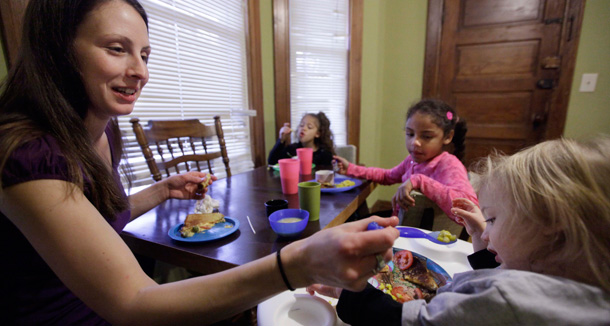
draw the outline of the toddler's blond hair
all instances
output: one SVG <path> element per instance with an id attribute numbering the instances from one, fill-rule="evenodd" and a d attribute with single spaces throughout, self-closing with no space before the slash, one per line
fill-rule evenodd
<path id="1" fill-rule="evenodd" d="M 530 260 L 544 259 L 545 264 L 556 264 L 557 267 L 567 269 L 588 268 L 595 279 L 590 280 L 579 280 L 602 287 L 605 291 L 610 291 L 610 139 L 607 134 L 588 141 L 562 139 L 547 141 L 521 151 L 511 156 L 493 155 L 479 162 L 475 167 L 478 176 L 472 180 L 477 191 L 488 186 L 498 189 L 508 197 L 496 200 L 506 200 L 514 210 L 513 218 L 508 225 L 509 233 L 520 232 L 527 245 L 534 245 L 537 249 L 530 255 Z M 586 266 L 574 266 L 575 261 L 584 261 Z"/>

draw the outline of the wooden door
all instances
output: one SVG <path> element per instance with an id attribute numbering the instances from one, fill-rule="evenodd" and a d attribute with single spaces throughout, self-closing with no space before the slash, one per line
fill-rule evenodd
<path id="1" fill-rule="evenodd" d="M 424 86 L 423 97 L 437 97 L 446 101 L 456 108 L 459 116 L 467 120 L 468 126 L 465 161 L 467 166 L 479 157 L 485 156 L 495 149 L 508 154 L 546 139 L 559 137 L 563 132 L 577 44 L 583 12 L 584 0 L 429 0 Z"/>

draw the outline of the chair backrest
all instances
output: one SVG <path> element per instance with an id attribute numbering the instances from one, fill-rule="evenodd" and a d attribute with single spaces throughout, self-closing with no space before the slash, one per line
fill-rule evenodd
<path id="1" fill-rule="evenodd" d="M 342 157 L 346 159 L 351 163 L 356 163 L 357 149 L 358 148 L 354 145 L 344 145 L 340 146 L 336 146 L 335 151 L 337 155 Z"/>
<path id="2" fill-rule="evenodd" d="M 228 157 L 220 117 L 214 116 L 214 126 L 206 126 L 196 119 L 182 120 L 148 121 L 147 127 L 142 127 L 137 117 L 131 118 L 132 127 L 145 158 L 153 179 L 159 182 L 162 178 L 161 171 L 165 171 L 167 177 L 171 176 L 170 172 L 181 173 L 181 167 L 186 171 L 196 170 L 202 171 L 203 162 L 206 162 L 209 173 L 213 173 L 213 160 L 221 157 L 225 167 L 227 176 L 231 176 Z M 218 149 L 212 152 L 209 147 L 215 147 L 211 141 L 215 135 L 217 137 Z M 151 150 L 151 146 L 156 152 Z"/>
<path id="3" fill-rule="evenodd" d="M 411 190 L 410 195 L 415 201 L 415 206 L 411 207 L 406 211 L 401 208 L 398 213 L 399 220 L 400 225 L 420 228 L 435 231 L 447 230 L 453 234 L 457 234 L 461 240 L 468 240 L 468 235 L 465 231 L 464 227 L 454 222 L 440 209 L 436 203 L 417 190 Z"/>

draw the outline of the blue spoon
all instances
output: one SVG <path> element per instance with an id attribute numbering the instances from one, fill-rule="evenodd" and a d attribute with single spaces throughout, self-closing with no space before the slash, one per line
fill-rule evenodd
<path id="1" fill-rule="evenodd" d="M 400 232 L 400 237 L 413 238 L 424 238 L 437 244 L 446 245 L 454 243 L 458 240 L 457 239 L 449 242 L 444 242 L 437 239 L 438 235 L 439 235 L 440 231 L 430 232 L 432 233 L 426 233 L 418 229 L 409 227 L 396 227 Z M 379 226 L 376 222 L 372 222 L 368 224 L 367 230 L 383 229 L 383 227 Z"/>

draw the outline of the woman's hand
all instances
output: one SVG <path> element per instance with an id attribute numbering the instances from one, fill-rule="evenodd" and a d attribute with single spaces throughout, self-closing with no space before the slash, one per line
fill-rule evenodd
<path id="1" fill-rule="evenodd" d="M 289 280 L 296 287 L 306 286 L 316 283 L 343 288 L 353 291 L 360 291 L 365 288 L 368 279 L 373 276 L 378 263 L 376 255 L 380 255 L 386 263 L 392 259 L 392 247 L 400 232 L 394 228 L 398 223 L 398 217 L 384 218 L 375 216 L 370 218 L 348 223 L 318 232 L 307 238 L 291 244 L 282 251 L 282 259 L 284 263 L 288 267 L 286 273 Z M 367 231 L 367 227 L 370 222 L 376 222 L 385 229 Z"/>
<path id="2" fill-rule="evenodd" d="M 339 171 L 335 171 L 341 174 L 347 174 L 347 170 L 349 165 L 350 164 L 348 160 L 342 157 L 335 155 L 334 154 L 333 159 L 336 160 Z"/>
<path id="3" fill-rule="evenodd" d="M 470 200 L 463 198 L 457 198 L 453 200 L 451 212 L 456 215 L 458 223 L 464 225 L 468 233 L 472 238 L 473 246 L 476 251 L 486 248 L 486 243 L 480 238 L 486 226 L 485 219 L 479 207 Z"/>
<path id="4" fill-rule="evenodd" d="M 410 179 L 400 185 L 392 199 L 392 207 L 398 206 L 402 209 L 407 210 L 411 207 L 415 206 L 415 199 L 410 196 L 410 192 L 414 189 Z"/>
<path id="5" fill-rule="evenodd" d="M 168 191 L 168 198 L 185 199 L 201 199 L 207 191 L 207 187 L 218 178 L 203 172 L 192 171 L 187 173 L 170 176 L 169 178 L 163 180 Z M 210 176 L 206 186 L 201 187 L 200 184 L 204 183 L 208 175 Z"/>
<path id="6" fill-rule="evenodd" d="M 314 295 L 316 292 L 322 295 L 335 298 L 339 298 L 342 291 L 342 288 L 328 286 L 320 284 L 312 284 L 306 288 L 306 290 L 310 295 Z"/>
<path id="7" fill-rule="evenodd" d="M 290 135 L 292 131 L 292 130 L 290 127 L 290 123 L 284 123 L 283 127 L 280 129 L 279 134 L 279 138 L 282 140 L 280 141 L 286 145 L 288 145 L 290 142 Z"/>

